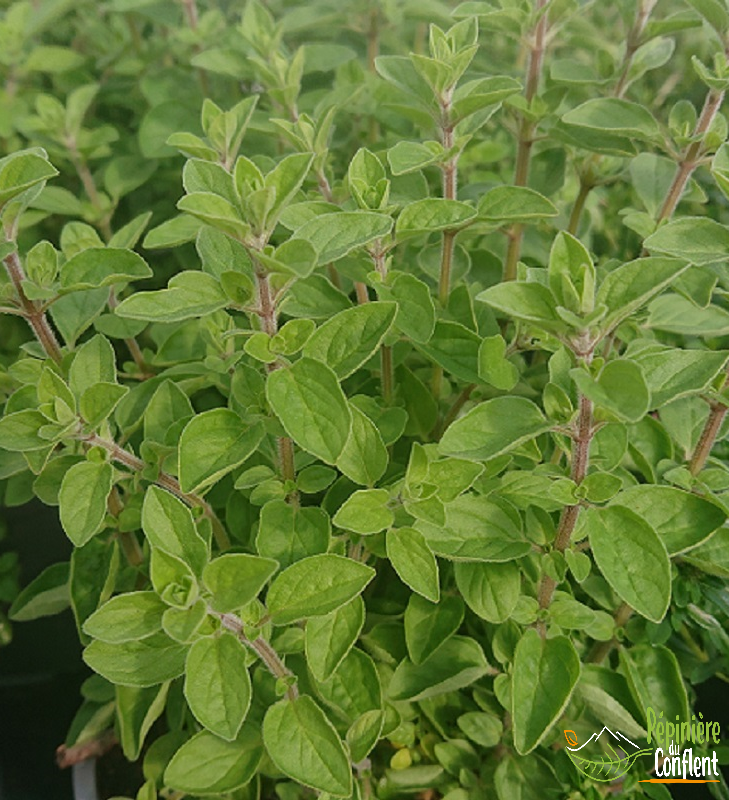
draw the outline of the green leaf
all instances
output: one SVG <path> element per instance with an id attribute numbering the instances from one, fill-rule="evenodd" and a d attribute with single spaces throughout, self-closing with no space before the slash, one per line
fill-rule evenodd
<path id="1" fill-rule="evenodd" d="M 184 694 L 191 711 L 199 723 L 213 733 L 229 742 L 235 740 L 243 724 L 251 702 L 251 683 L 246 664 L 246 654 L 242 644 L 231 635 L 225 634 L 217 637 L 199 639 L 191 647 L 187 655 L 185 670 Z"/>
<path id="2" fill-rule="evenodd" d="M 482 747 L 489 748 L 495 747 L 500 741 L 503 729 L 502 721 L 496 716 L 490 713 L 478 712 L 463 713 L 457 720 L 458 727 L 469 739 Z"/>
<path id="3" fill-rule="evenodd" d="M 309 153 L 296 153 L 284 157 L 265 177 L 265 186 L 275 189 L 275 200 L 265 219 L 266 229 L 273 230 L 283 210 L 291 201 L 299 190 L 311 167 L 314 156 Z"/>
<path id="4" fill-rule="evenodd" d="M 98 334 L 79 347 L 69 370 L 69 386 L 78 398 L 89 388 L 101 382 L 116 383 L 116 366 L 114 350 L 110 342 L 102 334 Z"/>
<path id="5" fill-rule="evenodd" d="M 480 404 L 450 425 L 444 434 L 439 445 L 440 452 L 445 455 L 458 456 L 472 460 L 485 461 L 516 447 L 548 430 L 550 426 L 537 406 L 526 398 L 512 397 L 503 397 L 489 400 Z"/>
<path id="6" fill-rule="evenodd" d="M 550 200 L 532 189 L 526 187 L 508 186 L 497 186 L 484 194 L 478 202 L 478 214 L 479 220 L 500 223 L 531 222 L 535 220 L 554 217 L 559 213 L 557 209 Z"/>
<path id="7" fill-rule="evenodd" d="M 506 358 L 506 342 L 501 335 L 497 334 L 482 340 L 478 355 L 478 372 L 481 379 L 495 388 L 505 391 L 510 391 L 517 383 L 519 376 L 518 368 Z"/>
<path id="8" fill-rule="evenodd" d="M 299 446 L 330 464 L 335 464 L 347 441 L 351 426 L 351 416 L 347 402 L 334 372 L 324 364 L 304 356 L 291 367 L 276 370 L 269 375 L 266 390 L 268 400 L 287 432 Z"/>
<path id="9" fill-rule="evenodd" d="M 87 635 L 104 642 L 117 643 L 136 641 L 149 637 L 161 630 L 163 613 L 167 607 L 154 591 L 139 591 L 118 595 L 110 599 L 86 619 L 83 625 L 83 630 Z"/>
<path id="10" fill-rule="evenodd" d="M 200 575 L 209 559 L 209 547 L 197 531 L 190 511 L 180 500 L 157 486 L 151 486 L 147 489 L 142 510 L 142 527 L 151 545 L 167 553 L 180 559 L 190 566 L 196 575 Z"/>
<path id="11" fill-rule="evenodd" d="M 248 425 L 234 412 L 224 408 L 216 408 L 193 417 L 183 430 L 179 442 L 179 466 L 178 470 L 180 485 L 183 491 L 189 493 L 196 493 L 218 482 L 223 476 L 242 464 L 255 451 L 265 432 L 261 424 Z"/>
<path id="12" fill-rule="evenodd" d="M 415 666 L 425 662 L 457 632 L 464 618 L 464 605 L 460 598 L 452 595 L 444 596 L 440 602 L 431 602 L 417 593 L 411 596 L 405 612 L 404 625 L 406 645 L 410 659 Z"/>
<path id="13" fill-rule="evenodd" d="M 228 305 L 229 300 L 216 278 L 205 273 L 193 271 L 185 271 L 177 274 L 170 279 L 169 288 L 156 291 L 137 292 L 121 302 L 114 312 L 121 317 L 159 322 L 175 322 L 198 317 L 204 317 Z"/>
<path id="14" fill-rule="evenodd" d="M 443 146 L 438 142 L 431 141 L 423 143 L 400 141 L 387 151 L 387 158 L 392 174 L 398 176 L 422 169 L 430 165 L 440 162 L 444 154 Z"/>
<path id="15" fill-rule="evenodd" d="M 531 550 L 531 545 L 521 534 L 519 519 L 506 511 L 503 507 L 482 496 L 468 494 L 458 498 L 446 506 L 446 525 L 436 525 L 423 521 L 416 523 L 416 527 L 423 533 L 429 546 L 435 554 L 456 561 L 504 562 L 520 558 Z"/>
<path id="16" fill-rule="evenodd" d="M 326 553 L 329 547 L 331 534 L 331 525 L 328 514 L 322 509 L 314 507 L 297 507 L 281 499 L 268 501 L 261 510 L 256 546 L 260 555 L 277 561 L 283 569 L 307 556 Z"/>
<path id="17" fill-rule="evenodd" d="M 81 547 L 103 529 L 107 508 L 107 499 L 112 489 L 113 469 L 107 462 L 97 462 L 85 461 L 71 467 L 64 476 L 59 493 L 60 519 L 63 529 L 75 546 Z"/>
<path id="18" fill-rule="evenodd" d="M 427 198 L 407 205 L 399 215 L 396 225 L 396 236 L 400 239 L 426 232 L 433 232 L 447 230 L 460 230 L 476 218 L 477 212 L 472 206 L 459 201 L 441 198 Z"/>
<path id="19" fill-rule="evenodd" d="M 221 555 L 205 566 L 202 574 L 203 582 L 212 594 L 210 605 L 216 612 L 231 612 L 242 608 L 255 599 L 279 566 L 277 561 L 248 554 L 234 553 Z"/>
<path id="20" fill-rule="evenodd" d="M 190 418 L 194 413 L 192 405 L 187 395 L 178 384 L 170 380 L 164 380 L 155 390 L 144 411 L 144 440 L 165 444 L 167 431 L 180 420 Z"/>
<path id="21" fill-rule="evenodd" d="M 691 300 L 676 294 L 667 294 L 657 298 L 649 305 L 649 314 L 646 323 L 647 327 L 657 330 L 670 332 L 688 336 L 712 337 L 729 335 L 729 312 L 716 305 L 710 305 L 705 308 L 699 308 Z"/>
<path id="22" fill-rule="evenodd" d="M 317 685 L 317 690 L 322 699 L 349 724 L 353 724 L 362 714 L 375 710 L 382 710 L 382 693 L 379 676 L 372 658 L 361 650 L 354 648 L 346 656 L 328 681 Z"/>
<path id="23" fill-rule="evenodd" d="M 328 680 L 342 662 L 357 640 L 364 624 L 365 610 L 362 599 L 359 595 L 329 614 L 308 619 L 305 629 L 305 648 L 307 663 L 317 681 L 324 682 Z"/>
<path id="24" fill-rule="evenodd" d="M 418 531 L 412 528 L 399 528 L 388 531 L 386 538 L 386 546 L 387 556 L 401 580 L 413 590 L 432 602 L 437 603 L 440 598 L 439 573 L 438 564 L 423 535 Z"/>
<path id="25" fill-rule="evenodd" d="M 372 710 L 364 713 L 351 725 L 347 732 L 346 739 L 353 763 L 358 763 L 369 755 L 381 736 L 384 722 L 384 713 L 378 710 Z"/>
<path id="26" fill-rule="evenodd" d="M 557 303 L 556 299 L 550 290 L 541 284 L 518 281 L 513 281 L 495 285 L 477 295 L 475 299 L 487 304 L 508 317 L 532 324 L 550 332 L 560 332 L 565 329 L 565 325 L 556 311 Z"/>
<path id="27" fill-rule="evenodd" d="M 119 728 L 119 739 L 125 757 L 131 761 L 136 761 L 139 757 L 147 735 L 151 727 L 164 712 L 170 683 L 165 683 L 158 687 L 141 688 L 117 686 L 115 691 L 117 716 Z"/>
<path id="28" fill-rule="evenodd" d="M 644 106 L 622 99 L 605 97 L 593 99 L 587 101 L 563 116 L 563 122 L 577 128 L 595 129 L 601 132 L 647 141 L 655 140 L 660 133 L 656 120 Z"/>
<path id="29" fill-rule="evenodd" d="M 446 320 L 439 320 L 435 326 L 433 334 L 427 343 L 414 343 L 417 349 L 454 376 L 470 383 L 478 383 L 480 379 L 478 371 L 478 362 L 481 339 L 477 334 L 459 323 Z"/>
<path id="30" fill-rule="evenodd" d="M 22 590 L 14 600 L 8 612 L 8 616 L 11 620 L 19 622 L 30 621 L 59 613 L 69 607 L 70 602 L 69 585 L 69 564 L 65 562 L 48 566 Z"/>
<path id="31" fill-rule="evenodd" d="M 211 192 L 198 191 L 186 195 L 177 202 L 178 209 L 227 234 L 236 240 L 244 241 L 250 232 L 250 226 L 243 221 L 241 212 L 238 207 L 225 198 Z"/>
<path id="32" fill-rule="evenodd" d="M 639 348 L 632 343 L 625 354 L 640 366 L 651 395 L 651 408 L 660 408 L 674 400 L 705 391 L 725 364 L 729 355 L 726 351 L 685 350 L 667 347 L 654 343 Z"/>
<path id="33" fill-rule="evenodd" d="M 454 635 L 421 665 L 415 665 L 407 658 L 397 667 L 390 683 L 389 694 L 391 700 L 408 700 L 414 702 L 455 691 L 470 685 L 489 672 L 489 665 L 479 644 L 473 639 Z"/>
<path id="34" fill-rule="evenodd" d="M 58 175 L 58 171 L 51 165 L 45 156 L 45 151 L 38 149 L 17 152 L 0 160 L 0 208 L 12 199 L 34 186 Z"/>
<path id="35" fill-rule="evenodd" d="M 706 573 L 723 578 L 729 578 L 729 528 L 721 528 L 704 543 L 687 553 L 684 560 Z"/>
<path id="36" fill-rule="evenodd" d="M 590 313 L 594 306 L 595 270 L 591 256 L 580 241 L 567 232 L 560 232 L 554 241 L 551 249 L 548 269 L 549 287 L 560 305 L 575 313 Z"/>
<path id="37" fill-rule="evenodd" d="M 368 489 L 354 492 L 345 502 L 337 512 L 333 519 L 334 524 L 342 528 L 364 535 L 377 533 L 391 526 L 394 521 L 393 511 L 388 507 L 389 499 L 389 493 L 383 489 Z"/>
<path id="38" fill-rule="evenodd" d="M 305 346 L 303 352 L 306 357 L 316 359 L 328 365 L 341 380 L 353 373 L 375 353 L 391 326 L 398 307 L 392 302 L 370 302 L 340 312 L 332 317 L 313 334 Z"/>
<path id="39" fill-rule="evenodd" d="M 349 759 L 337 732 L 323 712 L 309 696 L 303 695 L 294 700 L 283 700 L 268 708 L 263 723 L 263 738 L 266 749 L 275 766 L 294 781 L 337 797 L 349 797 L 352 790 L 352 778 Z"/>
<path id="40" fill-rule="evenodd" d="M 579 657 L 571 641 L 563 635 L 544 640 L 535 629 L 527 629 L 517 646 L 514 658 L 512 695 L 513 702 L 512 715 L 514 730 L 514 743 L 518 753 L 525 755 L 535 749 L 545 737 L 563 712 L 579 679 L 581 666 Z M 545 694 L 544 687 L 550 687 Z"/>
<path id="41" fill-rule="evenodd" d="M 281 625 L 312 617 L 328 614 L 360 594 L 375 575 L 374 569 L 345 557 L 332 554 L 323 554 L 309 557 L 295 563 L 282 572 L 271 585 L 266 600 L 269 613 L 274 624 Z"/>
<path id="42" fill-rule="evenodd" d="M 250 724 L 243 727 L 234 742 L 228 742 L 207 731 L 201 731 L 186 742 L 173 756 L 164 772 L 164 783 L 172 789 L 199 796 L 217 795 L 235 790 L 249 783 L 254 777 L 263 754 L 260 734 L 256 726 Z"/>
<path id="43" fill-rule="evenodd" d="M 130 250 L 108 247 L 110 248 L 91 248 L 81 251 L 68 260 L 61 270 L 60 279 L 62 289 L 93 288 L 152 277 L 152 271 L 145 261 L 137 254 Z"/>
<path id="44" fill-rule="evenodd" d="M 109 382 L 98 382 L 85 390 L 81 395 L 79 403 L 79 412 L 84 421 L 93 428 L 97 427 L 111 415 L 120 401 L 129 391 L 128 387 Z"/>
<path id="45" fill-rule="evenodd" d="M 617 359 L 606 363 L 596 378 L 592 378 L 585 370 L 579 368 L 569 371 L 580 392 L 599 406 L 613 413 L 621 419 L 630 422 L 639 422 L 645 415 L 651 406 L 650 394 L 640 366 L 634 362 L 626 359 Z"/>
<path id="46" fill-rule="evenodd" d="M 594 508 L 584 512 L 581 522 L 589 532 L 589 540 L 594 558 L 604 577 L 619 597 L 641 615 L 654 622 L 660 622 L 667 611 L 671 595 L 671 569 L 666 546 L 652 527 L 641 517 L 629 509 L 616 505 L 599 509 Z"/>
<path id="47" fill-rule="evenodd" d="M 11 452 L 26 452 L 45 449 L 49 446 L 49 440 L 40 437 L 39 430 L 48 424 L 49 420 L 38 411 L 28 409 L 5 415 L 0 421 L 0 447 Z"/>
<path id="48" fill-rule="evenodd" d="M 521 593 L 521 574 L 519 568 L 513 562 L 499 563 L 477 563 L 457 562 L 454 566 L 456 584 L 467 605 L 480 617 L 492 623 L 501 623 L 506 621 L 515 609 Z"/>
<path id="49" fill-rule="evenodd" d="M 692 549 L 708 539 L 725 522 L 726 514 L 719 506 L 693 493 L 669 486 L 640 485 L 627 488 L 614 498 L 613 503 L 630 509 L 644 519 L 663 541 L 670 555 L 674 556 Z"/>
<path id="50" fill-rule="evenodd" d="M 389 285 L 380 284 L 377 288 L 379 298 L 387 300 L 394 300 L 397 304 L 397 312 L 394 323 L 396 328 L 415 342 L 424 343 L 428 342 L 434 331 L 436 319 L 435 308 L 429 287 L 425 283 L 414 276 L 407 273 L 397 273 Z"/>
<path id="51" fill-rule="evenodd" d="M 709 264 L 729 258 L 729 229 L 714 220 L 704 217 L 684 217 L 668 222 L 645 240 L 644 245 L 648 250 L 687 260 L 696 265 Z"/>
<path id="52" fill-rule="evenodd" d="M 185 666 L 186 647 L 175 642 L 163 633 L 158 633 L 141 640 L 118 643 L 108 643 L 97 640 L 91 643 L 83 652 L 83 659 L 88 666 L 111 682 L 125 686 L 148 687 L 173 679 L 183 674 Z"/>
<path id="53" fill-rule="evenodd" d="M 314 217 L 295 231 L 292 240 L 308 240 L 319 254 L 319 264 L 325 264 L 338 260 L 351 252 L 387 235 L 391 230 L 393 222 L 391 217 L 376 212 L 358 211 L 354 212 L 341 212 Z"/>
<path id="54" fill-rule="evenodd" d="M 687 720 L 690 714 L 686 689 L 675 654 L 665 646 L 659 645 L 639 644 L 629 648 L 620 648 L 620 662 L 621 670 L 627 679 L 632 695 L 645 715 L 648 707 L 652 707 L 657 715 L 663 711 L 665 720 Z"/>
<path id="55" fill-rule="evenodd" d="M 372 421 L 351 402 L 349 406 L 352 420 L 352 425 L 348 439 L 342 452 L 337 460 L 337 467 L 354 482 L 363 485 L 371 486 L 381 478 L 388 466 L 388 454 L 380 432 Z"/>

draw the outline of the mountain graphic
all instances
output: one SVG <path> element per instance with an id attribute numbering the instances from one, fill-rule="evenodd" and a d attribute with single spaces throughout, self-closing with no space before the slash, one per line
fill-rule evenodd
<path id="1" fill-rule="evenodd" d="M 575 747 L 566 747 L 567 754 L 572 762 L 579 770 L 592 779 L 603 782 L 609 782 L 622 777 L 638 758 L 652 752 L 649 748 L 641 750 L 638 746 L 619 731 L 614 732 L 605 725 L 599 732 L 595 733 L 582 745 Z M 589 749 L 593 752 L 579 752 L 591 744 L 597 745 Z"/>
<path id="2" fill-rule="evenodd" d="M 566 748 L 572 752 L 577 752 L 592 742 L 598 742 L 603 735 L 604 734 L 608 734 L 614 738 L 626 753 L 628 752 L 622 744 L 624 741 L 636 750 L 640 749 L 637 745 L 626 737 L 619 731 L 614 732 L 605 725 L 600 732 L 594 734 L 583 744 L 575 748 L 568 747 Z"/>

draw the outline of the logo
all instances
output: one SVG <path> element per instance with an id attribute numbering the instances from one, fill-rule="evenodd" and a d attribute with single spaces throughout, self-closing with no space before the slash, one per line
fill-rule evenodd
<path id="1" fill-rule="evenodd" d="M 716 751 L 709 752 L 709 748 L 720 744 L 720 724 L 704 720 L 700 712 L 698 721 L 693 714 L 690 721 L 681 721 L 677 715 L 674 723 L 664 719 L 663 711 L 658 714 L 650 706 L 647 710 L 647 743 L 652 746 L 642 748 L 619 731 L 614 732 L 606 725 L 581 745 L 573 729 L 564 731 L 567 744 L 566 751 L 573 764 L 587 777 L 600 782 L 610 782 L 622 777 L 641 756 L 652 756 L 652 773 L 655 777 L 645 778 L 639 782 L 660 783 L 700 783 L 719 782 L 720 776 Z"/>

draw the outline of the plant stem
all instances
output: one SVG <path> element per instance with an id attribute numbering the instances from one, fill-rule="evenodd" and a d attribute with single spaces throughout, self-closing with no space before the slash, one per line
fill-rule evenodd
<path id="1" fill-rule="evenodd" d="M 667 193 L 657 219 L 659 223 L 672 217 L 688 182 L 699 162 L 702 151 L 704 137 L 710 127 L 720 108 L 724 98 L 724 91 L 710 90 L 707 95 L 693 134 L 695 140 L 688 145 L 680 162 L 671 185 Z"/>
<path id="2" fill-rule="evenodd" d="M 589 451 L 593 433 L 593 403 L 582 394 L 579 399 L 579 409 L 577 425 L 577 429 L 573 437 L 571 477 L 575 484 L 580 485 L 586 476 L 589 463 Z M 554 549 L 562 554 L 567 549 L 581 510 L 581 504 L 574 504 L 565 507 L 561 516 L 554 543 Z M 551 576 L 544 574 L 541 580 L 538 595 L 540 609 L 547 609 L 551 604 L 557 583 Z M 544 634 L 544 623 L 539 627 Z"/>
<path id="3" fill-rule="evenodd" d="M 393 397 L 394 385 L 394 377 L 392 351 L 390 346 L 383 344 L 380 349 L 381 367 L 381 383 L 383 399 L 387 405 L 391 405 Z M 375 244 L 371 254 L 377 271 L 384 281 L 387 276 L 387 269 L 386 254 L 382 247 L 379 239 Z"/>
<path id="4" fill-rule="evenodd" d="M 53 330 L 42 308 L 28 298 L 22 285 L 26 277 L 18 254 L 13 252 L 2 260 L 17 294 L 22 313 L 47 356 L 52 359 L 55 363 L 60 364 L 62 360 L 62 354 L 60 346 Z"/>
<path id="5" fill-rule="evenodd" d="M 78 151 L 76 140 L 72 137 L 68 137 L 66 143 L 71 161 L 84 188 L 85 192 L 98 216 L 98 225 L 106 243 L 112 238 L 112 231 L 110 223 L 110 215 L 104 212 L 100 195 L 92 174 L 85 160 Z"/>
<path id="6" fill-rule="evenodd" d="M 444 432 L 456 418 L 463 407 L 470 397 L 477 384 L 472 383 L 465 387 L 456 399 L 443 420 L 442 429 Z"/>
<path id="7" fill-rule="evenodd" d="M 581 217 L 588 197 L 594 185 L 594 184 L 587 182 L 583 175 L 580 178 L 580 189 L 571 213 L 567 231 L 576 237 Z"/>
<path id="8" fill-rule="evenodd" d="M 690 460 L 689 467 L 690 472 L 693 476 L 697 476 L 704 467 L 719 433 L 723 422 L 729 409 L 722 403 L 714 402 L 710 404 L 710 411 L 709 416 L 701 433 L 699 440 Z M 729 377 L 726 377 L 724 386 L 729 381 Z"/>
<path id="9" fill-rule="evenodd" d="M 534 8 L 538 18 L 531 40 L 524 97 L 529 106 L 532 102 L 538 90 L 542 69 L 548 20 L 546 10 L 549 0 L 535 0 Z M 516 187 L 523 187 L 527 185 L 532 148 L 534 139 L 535 123 L 527 114 L 523 114 L 519 128 L 514 183 Z M 517 265 L 520 258 L 524 231 L 524 224 L 516 224 L 511 226 L 503 276 L 503 281 L 510 281 L 516 278 Z"/>
<path id="10" fill-rule="evenodd" d="M 657 3 L 657 0 L 643 0 L 640 4 L 636 18 L 627 38 L 625 55 L 624 56 L 620 76 L 614 90 L 614 96 L 622 99 L 628 87 L 628 79 L 630 70 L 634 56 L 641 44 L 641 39 L 650 15 Z"/>
<path id="11" fill-rule="evenodd" d="M 261 268 L 259 264 L 255 264 L 255 274 L 257 294 L 257 307 L 256 312 L 260 318 L 263 331 L 272 337 L 278 332 L 278 323 L 275 304 L 271 290 L 268 274 Z M 277 437 L 277 451 L 281 475 L 284 480 L 295 481 L 296 477 L 295 470 L 293 442 L 288 436 Z M 294 505 L 299 506 L 298 492 L 294 491 L 288 496 L 287 500 Z M 277 361 L 266 365 L 268 373 L 275 371 L 282 365 Z"/>
<path id="12" fill-rule="evenodd" d="M 140 373 L 140 379 L 145 380 L 153 376 L 150 372 L 141 349 L 135 337 L 130 337 L 123 340 L 130 354 Z M 108 305 L 111 310 L 116 309 L 118 302 L 114 287 L 110 288 Z"/>
<path id="13" fill-rule="evenodd" d="M 707 94 L 702 111 L 694 130 L 694 141 L 688 146 L 679 164 L 673 180 L 658 216 L 658 222 L 669 219 L 673 214 L 689 180 L 699 161 L 702 154 L 703 140 L 713 121 L 719 111 L 724 98 L 724 92 L 710 90 Z M 720 403 L 711 403 L 710 412 L 689 465 L 690 473 L 695 476 L 702 470 L 711 452 L 727 412 L 727 407 Z M 729 371 L 728 369 L 722 388 L 729 384 Z M 725 52 L 729 56 L 729 46 Z"/>
<path id="14" fill-rule="evenodd" d="M 230 541 L 223 525 L 208 502 L 198 495 L 193 493 L 185 493 L 181 488 L 177 479 L 165 472 L 160 470 L 154 483 L 177 497 L 191 508 L 197 507 L 202 508 L 205 516 L 210 519 L 214 536 L 219 547 L 223 550 L 230 548 Z M 143 472 L 147 466 L 143 460 L 111 440 L 104 439 L 95 433 L 81 439 L 87 444 L 100 447 L 107 451 L 111 460 L 139 473 Z"/>
<path id="15" fill-rule="evenodd" d="M 127 531 L 118 531 L 117 538 L 128 562 L 133 567 L 138 567 L 142 564 L 144 559 L 143 552 L 136 537 L 133 532 Z M 107 505 L 109 512 L 113 517 L 117 518 L 123 509 L 123 504 L 117 486 L 112 486 L 111 492 L 107 500 Z"/>
<path id="16" fill-rule="evenodd" d="M 442 237 L 441 261 L 439 283 L 439 298 L 442 308 L 447 306 L 449 296 L 456 232 L 452 230 L 445 230 Z M 449 158 L 443 166 L 442 186 L 443 198 L 450 200 L 457 200 L 458 162 L 458 153 Z M 441 137 L 443 146 L 447 151 L 454 147 L 454 128 L 450 121 L 450 115 L 452 99 L 452 90 L 445 94 L 441 104 L 442 113 L 444 121 L 441 130 Z"/>
<path id="17" fill-rule="evenodd" d="M 629 86 L 628 79 L 634 56 L 641 44 L 642 37 L 649 18 L 658 0 L 641 0 L 635 20 L 628 34 L 620 75 L 613 91 L 613 96 L 617 98 L 623 98 Z M 571 214 L 568 231 L 576 236 L 587 198 L 596 184 L 591 180 L 586 180 L 584 175 L 580 175 L 580 189 Z M 589 158 L 588 163 L 597 163 L 602 160 L 602 156 L 594 155 Z"/>
<path id="18" fill-rule="evenodd" d="M 256 653 L 272 675 L 277 679 L 291 680 L 295 678 L 292 672 L 287 668 L 270 643 L 260 636 L 252 640 L 245 635 L 243 623 L 240 618 L 231 613 L 221 613 L 210 611 L 210 613 L 217 617 L 225 628 L 235 634 L 244 645 L 248 647 Z M 299 693 L 296 684 L 292 683 L 287 690 L 287 697 L 291 700 L 297 699 Z"/>

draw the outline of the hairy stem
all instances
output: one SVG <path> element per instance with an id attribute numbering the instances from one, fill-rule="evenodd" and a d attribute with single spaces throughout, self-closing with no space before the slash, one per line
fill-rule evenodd
<path id="1" fill-rule="evenodd" d="M 706 96 L 703 108 L 694 130 L 694 141 L 688 146 L 679 164 L 658 216 L 658 222 L 670 219 L 702 154 L 704 137 L 720 109 L 725 93 L 711 89 Z M 727 412 L 727 407 L 719 403 L 711 403 L 710 413 L 691 459 L 689 467 L 692 475 L 696 476 L 703 468 L 711 452 Z M 723 387 L 729 383 L 729 371 L 727 371 Z M 729 55 L 729 46 L 725 52 Z"/>
<path id="2" fill-rule="evenodd" d="M 614 91 L 614 96 L 619 98 L 623 97 L 628 87 L 628 82 L 629 74 L 635 54 L 642 42 L 642 37 L 650 15 L 657 4 L 657 0 L 642 0 L 639 6 L 635 21 L 628 35 L 626 43 L 626 48 L 623 60 L 620 75 Z"/>
<path id="3" fill-rule="evenodd" d="M 250 639 L 245 635 L 243 623 L 240 618 L 231 613 L 221 613 L 210 611 L 210 613 L 217 617 L 225 628 L 235 634 L 243 644 L 255 652 L 273 676 L 277 679 L 283 679 L 293 681 L 287 690 L 287 697 L 291 700 L 295 700 L 298 696 L 298 689 L 294 681 L 296 676 L 288 669 L 269 642 L 259 636 L 255 639 Z"/>
<path id="4" fill-rule="evenodd" d="M 447 230 L 443 232 L 442 241 L 440 274 L 439 283 L 439 300 L 443 307 L 447 306 L 450 290 L 451 276 L 455 244 L 456 231 Z M 443 166 L 442 171 L 442 191 L 444 199 L 457 200 L 458 162 L 458 154 L 449 158 Z M 443 146 L 447 151 L 454 147 L 454 128 L 450 121 L 450 115 L 452 99 L 452 90 L 447 92 L 441 104 L 441 109 L 444 121 L 441 130 L 441 137 Z"/>
<path id="5" fill-rule="evenodd" d="M 256 273 L 257 307 L 256 311 L 261 321 L 262 330 L 270 336 L 274 336 L 278 330 L 278 324 L 276 308 L 267 273 L 256 264 Z M 281 475 L 284 480 L 295 481 L 296 477 L 295 473 L 293 441 L 288 437 L 282 436 L 277 438 L 277 451 Z M 293 492 L 287 499 L 291 504 L 298 505 L 298 492 Z M 266 365 L 268 372 L 272 372 L 279 368 L 280 364 L 277 361 Z"/>
<path id="6" fill-rule="evenodd" d="M 530 45 L 526 84 L 524 96 L 529 106 L 537 94 L 543 63 L 548 19 L 545 9 L 550 0 L 535 0 L 534 7 L 538 17 Z M 514 183 L 519 188 L 527 185 L 532 148 L 534 139 L 535 123 L 527 114 L 523 114 L 519 128 Z M 504 281 L 510 281 L 516 278 L 517 265 L 520 258 L 524 231 L 524 224 L 516 224 L 511 226 L 503 276 Z"/>
<path id="7" fill-rule="evenodd" d="M 210 520 L 214 536 L 219 547 L 223 550 L 230 548 L 230 541 L 224 527 L 210 504 L 196 493 L 185 493 L 181 488 L 177 479 L 165 472 L 160 470 L 154 483 L 177 497 L 191 508 L 198 507 L 202 509 L 205 516 Z M 97 434 L 93 433 L 88 436 L 84 437 L 83 441 L 91 446 L 98 446 L 107 451 L 111 460 L 132 470 L 140 473 L 148 467 L 143 460 L 111 440 L 105 439 Z"/>
<path id="8" fill-rule="evenodd" d="M 27 321 L 42 348 L 48 357 L 58 364 L 62 362 L 62 352 L 55 334 L 42 308 L 26 296 L 22 283 L 26 278 L 18 253 L 13 252 L 2 260 L 17 294 L 22 315 Z"/>
<path id="9" fill-rule="evenodd" d="M 688 145 L 680 161 L 657 218 L 659 223 L 672 217 L 689 180 L 692 174 L 698 165 L 703 148 L 703 140 L 722 104 L 724 97 L 724 92 L 713 90 L 709 90 L 693 133 L 695 140 Z"/>
<path id="10" fill-rule="evenodd" d="M 383 344 L 380 349 L 381 371 L 381 385 L 383 398 L 388 406 L 392 403 L 394 388 L 394 374 L 393 365 L 392 348 L 388 345 Z M 379 240 L 375 244 L 374 248 L 371 253 L 375 268 L 384 281 L 387 276 L 387 268 L 386 255 Z"/>
<path id="11" fill-rule="evenodd" d="M 593 433 L 593 403 L 582 394 L 579 400 L 579 409 L 577 427 L 573 437 L 571 477 L 575 484 L 579 485 L 586 477 L 589 464 L 589 451 Z M 565 506 L 561 516 L 554 543 L 554 549 L 562 554 L 567 549 L 581 510 L 580 504 Z M 551 576 L 544 574 L 541 580 L 538 595 L 540 609 L 545 609 L 549 607 L 553 598 L 557 583 Z M 540 632 L 544 633 L 544 627 L 542 623 Z"/>
<path id="12" fill-rule="evenodd" d="M 710 413 L 703 429 L 696 447 L 689 462 L 689 469 L 692 475 L 697 476 L 704 467 L 709 457 L 714 444 L 717 438 L 723 422 L 729 409 L 722 403 L 715 402 L 710 404 Z M 729 378 L 725 379 L 725 385 Z"/>

